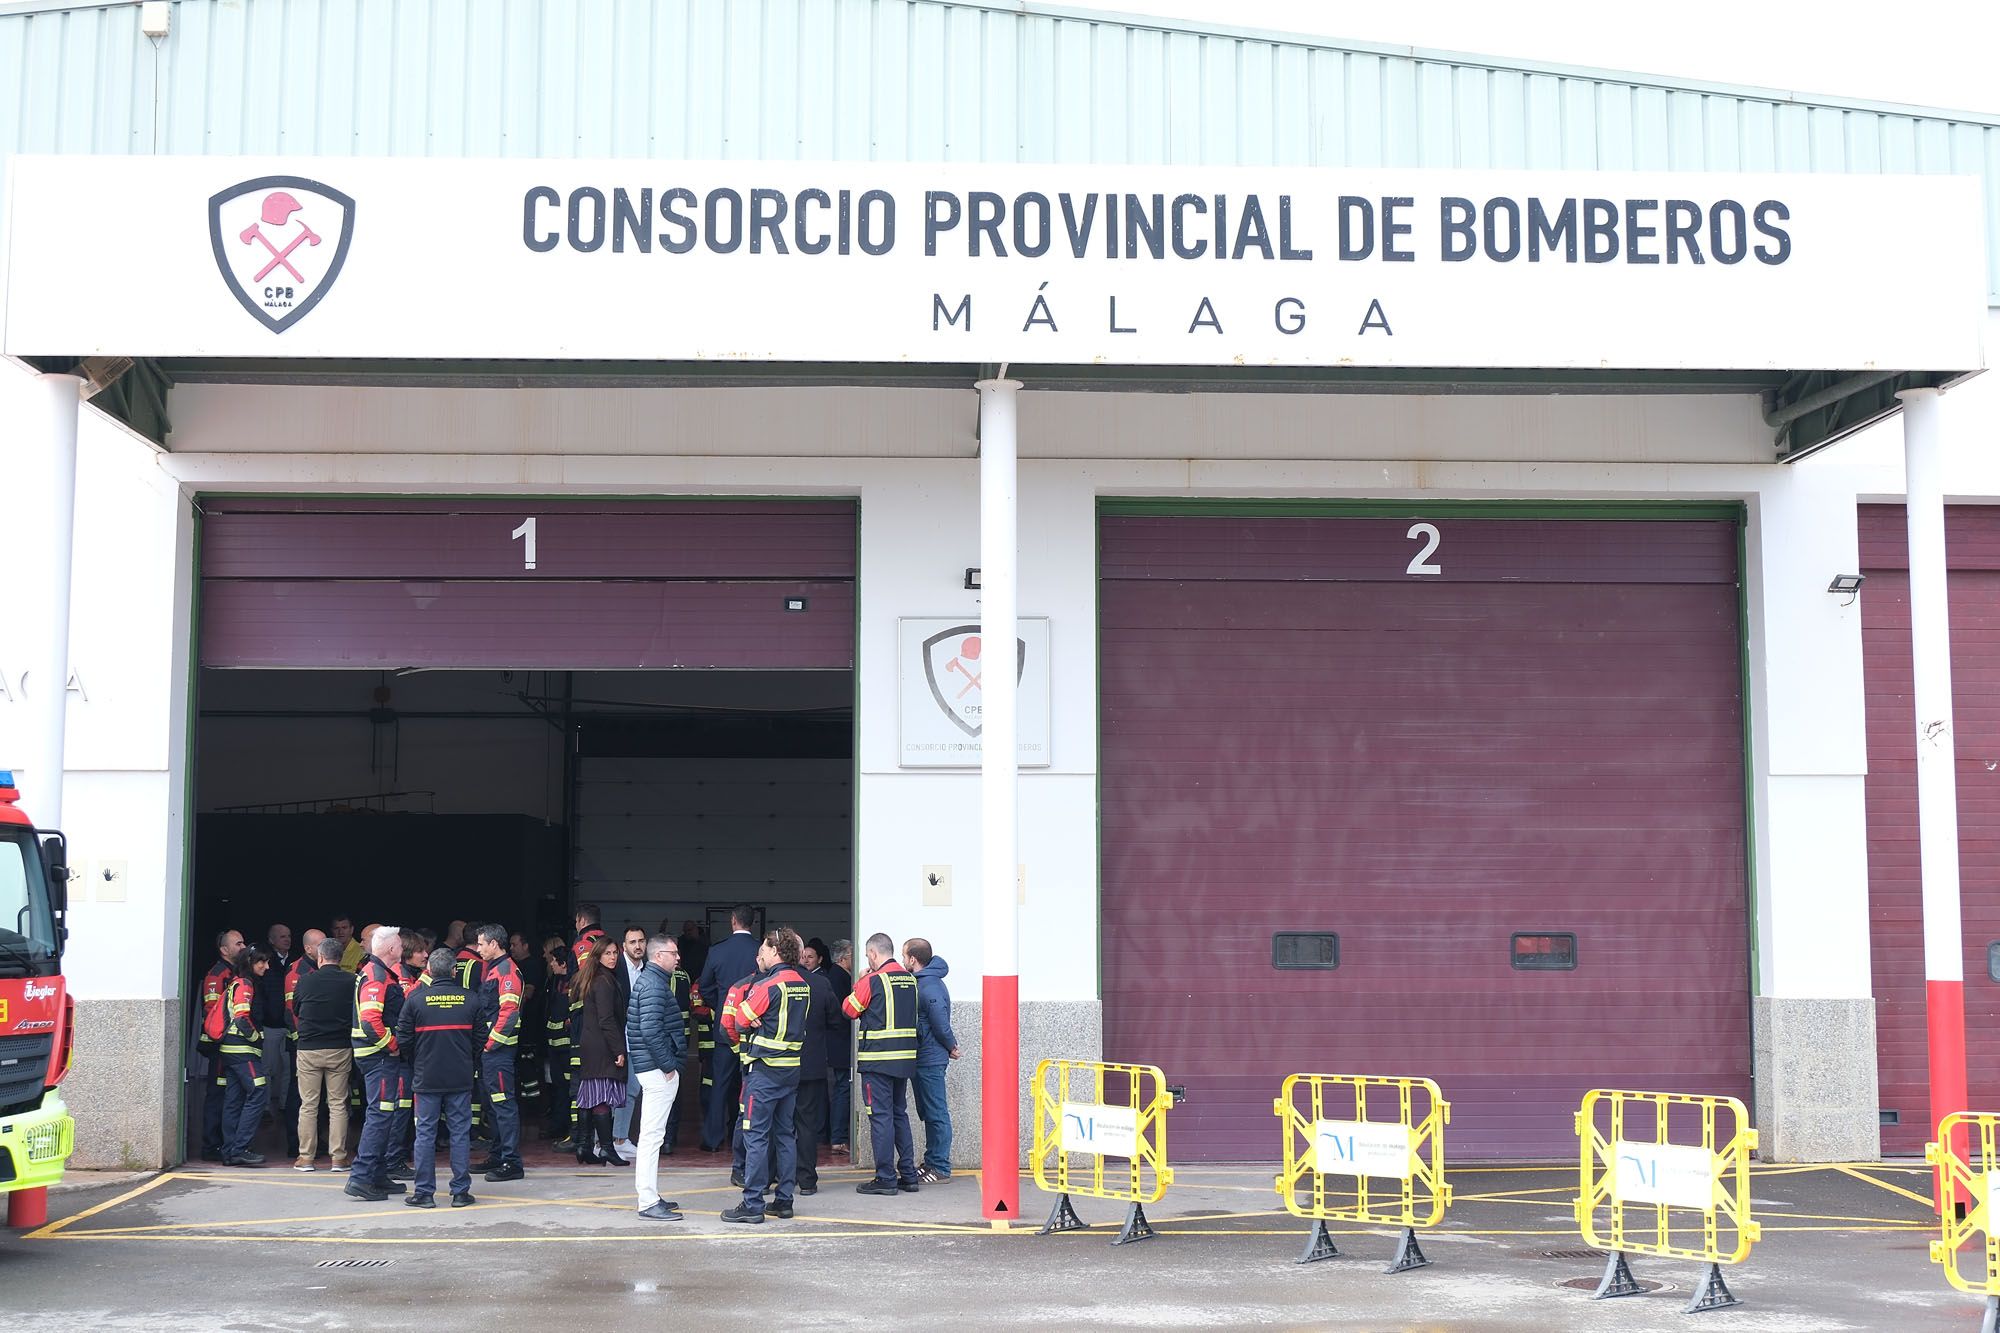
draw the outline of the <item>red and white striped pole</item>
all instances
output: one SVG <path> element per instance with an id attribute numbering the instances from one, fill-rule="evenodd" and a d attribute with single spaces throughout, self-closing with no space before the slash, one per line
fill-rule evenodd
<path id="1" fill-rule="evenodd" d="M 1017 884 L 1017 561 L 1017 382 L 1005 379 L 1003 365 L 1000 378 L 979 381 L 981 632 L 984 643 L 981 798 L 984 976 L 982 992 L 982 1214 L 1002 1227 L 1019 1214 L 1019 1010 Z"/>
<path id="2" fill-rule="evenodd" d="M 1903 405 L 1919 839 L 1927 1013 L 1929 1090 L 1932 1135 L 1945 1116 L 1968 1108 L 1963 989 L 1963 961 L 1947 566 L 1944 529 L 1944 465 L 1938 389 L 1911 389 L 1897 394 Z M 1933 1193 L 1940 1212 L 1950 1207 L 1941 1170 Z M 1962 1141 L 1951 1149 L 1963 1159 Z"/>

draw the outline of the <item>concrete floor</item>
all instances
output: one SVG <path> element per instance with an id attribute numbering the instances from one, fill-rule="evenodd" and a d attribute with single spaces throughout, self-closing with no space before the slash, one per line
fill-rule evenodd
<path id="1" fill-rule="evenodd" d="M 549 1166 L 544 1159 L 523 1182 L 476 1186 L 478 1207 L 430 1213 L 345 1199 L 339 1177 L 288 1170 L 183 1169 L 132 1185 L 69 1190 L 51 1198 L 51 1224 L 34 1233 L 0 1235 L 0 1305 L 36 1331 L 546 1328 L 551 1319 L 619 1328 L 635 1317 L 731 1327 L 869 1328 L 914 1321 L 933 1328 L 1200 1328 L 1258 1326 L 1345 1330 L 1642 1331 L 1714 1326 L 1731 1330 L 1977 1330 L 1980 1302 L 1952 1291 L 1926 1255 L 1930 1226 L 1922 1167 L 1760 1168 L 1752 1189 L 1766 1237 L 1728 1279 L 1745 1306 L 1692 1318 L 1679 1313 L 1701 1269 L 1683 1260 L 1634 1259 L 1637 1277 L 1667 1284 L 1651 1295 L 1601 1303 L 1588 1299 L 1602 1263 L 1585 1255 L 1566 1204 L 1575 1184 L 1572 1170 L 1471 1168 L 1452 1173 L 1459 1198 L 1444 1226 L 1423 1236 L 1432 1268 L 1384 1276 L 1395 1233 L 1334 1228 L 1345 1258 L 1296 1266 L 1309 1226 L 1279 1210 L 1267 1169 L 1190 1167 L 1150 1214 L 1160 1234 L 1136 1245 L 1111 1246 L 1121 1205 L 1078 1200 L 1091 1231 L 1039 1238 L 1026 1227 L 998 1233 L 977 1220 L 974 1182 L 967 1177 L 894 1200 L 855 1195 L 858 1170 L 823 1168 L 821 1194 L 802 1200 L 796 1221 L 736 1228 L 714 1214 L 735 1199 L 722 1163 L 668 1165 L 661 1184 L 689 1210 L 685 1223 L 647 1223 L 634 1215 L 628 1174 L 611 1169 Z M 1052 1200 L 1025 1183 L 1023 1207 L 1039 1221 Z M 387 1261 L 376 1268 L 318 1268 L 337 1260 Z"/>

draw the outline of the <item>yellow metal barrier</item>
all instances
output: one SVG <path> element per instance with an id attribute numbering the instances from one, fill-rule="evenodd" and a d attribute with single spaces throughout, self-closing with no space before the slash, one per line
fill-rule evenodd
<path id="1" fill-rule="evenodd" d="M 1628 1252 L 1696 1260 L 1708 1266 L 1686 1311 L 1692 1313 L 1738 1305 L 1723 1280 L 1720 1265 L 1742 1262 L 1762 1230 L 1751 1217 L 1748 1158 L 1758 1142 L 1741 1101 L 1725 1097 L 1599 1089 L 1588 1092 L 1574 1121 L 1581 1148 L 1580 1190 L 1574 1207 L 1584 1242 L 1608 1252 L 1607 1268 L 1595 1298 L 1641 1294 L 1626 1259 Z M 1670 1213 L 1675 1209 L 1700 1212 L 1698 1244 L 1692 1222 L 1674 1226 Z"/>
<path id="2" fill-rule="evenodd" d="M 1167 1163 L 1166 1114 L 1176 1100 L 1157 1066 L 1043 1059 L 1035 1070 L 1033 1168 L 1037 1186 L 1060 1196 L 1040 1235 L 1086 1228 L 1069 1201 L 1072 1195 L 1126 1201 L 1130 1206 L 1125 1224 L 1114 1245 L 1143 1239 L 1154 1234 L 1142 1206 L 1160 1200 L 1174 1175 Z M 1111 1165 L 1111 1158 L 1125 1158 L 1124 1167 Z"/>
<path id="3" fill-rule="evenodd" d="M 1451 1203 L 1452 1189 L 1445 1179 L 1444 1126 L 1450 1122 L 1450 1107 L 1433 1081 L 1421 1078 L 1296 1074 L 1286 1077 L 1273 1107 L 1283 1126 L 1283 1167 L 1274 1184 L 1288 1212 L 1316 1223 L 1299 1264 L 1339 1256 L 1327 1228 L 1328 1220 L 1404 1228 L 1397 1252 L 1385 1273 L 1403 1272 L 1429 1264 L 1417 1242 L 1415 1229 L 1436 1227 Z M 1392 1182 L 1371 1188 L 1370 1179 Z"/>
<path id="4" fill-rule="evenodd" d="M 2000 1114 L 1985 1112 L 1961 1112 L 1948 1115 L 1939 1123 L 1937 1140 L 1925 1146 L 1925 1160 L 1940 1169 L 1938 1176 L 1946 1201 L 1964 1200 L 1965 1212 L 1961 1219 L 1955 1206 L 1941 1208 L 1942 1239 L 1930 1242 L 1930 1259 L 1941 1265 L 1950 1284 L 1961 1291 L 1987 1296 L 1987 1310 L 1981 1333 L 1993 1333 L 2000 1325 L 2000 1237 L 1995 1237 L 1995 1188 L 2000 1185 Z M 1978 1248 L 1982 1263 L 1976 1276 L 1968 1276 L 1961 1267 L 1960 1256 L 1974 1241 L 1975 1236 L 1984 1237 Z M 1967 1151 L 1964 1158 L 1953 1147 L 1962 1140 Z"/>

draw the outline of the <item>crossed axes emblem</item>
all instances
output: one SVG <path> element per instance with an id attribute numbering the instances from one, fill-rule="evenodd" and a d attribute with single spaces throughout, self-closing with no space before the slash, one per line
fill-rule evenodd
<path id="1" fill-rule="evenodd" d="M 239 241 L 247 245 L 255 241 L 263 243 L 271 258 L 253 277 L 252 282 L 261 282 L 277 268 L 282 267 L 297 281 L 304 282 L 303 276 L 290 261 L 290 256 L 304 242 L 317 247 L 323 241 L 302 218 L 299 222 L 300 233 L 281 249 L 264 233 L 263 226 L 281 227 L 302 207 L 289 192 L 277 191 L 267 196 L 263 202 L 260 219 L 252 223 L 239 234 Z"/>

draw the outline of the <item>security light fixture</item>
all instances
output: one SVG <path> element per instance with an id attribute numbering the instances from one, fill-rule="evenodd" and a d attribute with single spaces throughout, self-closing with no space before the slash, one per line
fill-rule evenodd
<path id="1" fill-rule="evenodd" d="M 801 613 L 808 610 L 808 599 L 804 597 L 786 597 L 784 605 L 784 610 L 789 613 Z"/>
<path id="2" fill-rule="evenodd" d="M 1858 573 L 1836 575 L 1828 585 L 1827 590 L 1830 594 L 1845 595 L 1848 600 L 1841 605 L 1852 605 L 1866 576 Z"/>
<path id="3" fill-rule="evenodd" d="M 965 569 L 963 589 L 976 591 L 981 589 L 981 567 L 968 567 Z"/>

